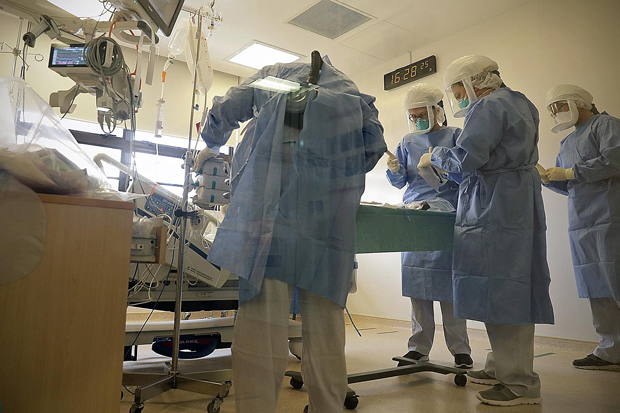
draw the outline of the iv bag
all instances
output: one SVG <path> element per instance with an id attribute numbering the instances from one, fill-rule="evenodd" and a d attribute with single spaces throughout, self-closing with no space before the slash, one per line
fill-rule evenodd
<path id="1" fill-rule="evenodd" d="M 183 19 L 179 19 L 171 36 L 168 47 L 169 49 L 169 53 L 175 57 L 179 56 L 184 52 L 186 45 L 186 40 L 187 34 L 189 27 L 189 21 L 188 17 Z"/>
<path id="2" fill-rule="evenodd" d="M 213 81 L 213 69 L 211 64 L 207 41 L 205 34 L 201 30 L 200 37 L 200 55 L 197 64 L 197 88 L 202 92 L 206 94 L 212 85 Z M 194 61 L 194 54 L 197 48 L 197 44 L 198 40 L 196 35 L 198 30 L 197 25 L 190 20 L 186 36 L 187 42 L 185 49 L 185 55 L 188 68 L 193 75 L 195 59 Z"/>

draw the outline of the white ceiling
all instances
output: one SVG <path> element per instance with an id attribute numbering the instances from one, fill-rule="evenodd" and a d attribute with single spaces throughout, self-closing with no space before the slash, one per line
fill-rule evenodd
<path id="1" fill-rule="evenodd" d="M 375 18 L 336 39 L 331 40 L 286 23 L 319 0 L 216 0 L 215 7 L 222 13 L 223 21 L 221 27 L 209 41 L 210 52 L 213 65 L 216 70 L 247 77 L 255 71 L 226 61 L 235 52 L 255 40 L 306 56 L 304 61 L 309 61 L 310 52 L 315 49 L 330 56 L 331 61 L 341 70 L 350 75 L 392 59 L 463 30 L 472 25 L 502 14 L 531 2 L 534 0 L 345 0 L 338 1 Z M 186 0 L 185 7 L 194 9 L 204 4 L 205 0 Z"/>
<path id="2" fill-rule="evenodd" d="M 335 1 L 374 17 L 370 21 L 333 40 L 286 23 L 320 0 L 216 0 L 215 5 L 224 18 L 221 26 L 208 42 L 213 67 L 217 70 L 245 77 L 252 75 L 256 71 L 227 61 L 233 54 L 255 40 L 305 56 L 301 61 L 308 61 L 313 49 L 329 56 L 334 65 L 347 74 L 352 75 L 466 29 L 470 26 L 505 13 L 533 1 L 529 0 L 346 0 Z M 98 0 L 21 0 L 17 3 L 42 10 L 44 5 L 54 7 L 46 1 L 57 3 L 68 2 L 84 6 L 88 3 L 98 3 Z M 185 0 L 184 8 L 194 10 L 211 0 Z M 167 38 L 160 43 L 160 54 L 167 55 Z M 8 0 L 0 0 L 2 4 Z"/>

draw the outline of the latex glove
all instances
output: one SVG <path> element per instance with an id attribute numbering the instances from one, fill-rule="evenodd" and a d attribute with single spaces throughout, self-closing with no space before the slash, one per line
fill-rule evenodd
<path id="1" fill-rule="evenodd" d="M 401 166 L 397 158 L 392 158 L 390 157 L 387 162 L 388 169 L 393 173 L 397 173 L 400 170 Z"/>
<path id="2" fill-rule="evenodd" d="M 574 171 L 572 168 L 568 169 L 557 167 L 554 167 L 547 169 L 547 176 L 550 181 L 562 181 L 575 179 Z"/>
<path id="3" fill-rule="evenodd" d="M 417 166 L 418 170 L 419 169 L 432 166 L 431 159 L 432 148 L 433 147 L 429 148 L 429 152 L 422 155 Z"/>
<path id="4" fill-rule="evenodd" d="M 202 164 L 203 166 L 204 162 L 216 156 L 216 154 L 210 152 L 210 148 L 206 147 L 199 152 L 194 161 L 194 164 L 191 170 L 192 172 L 197 173 L 202 169 Z"/>
<path id="5" fill-rule="evenodd" d="M 538 164 L 536 166 L 537 171 L 538 170 L 541 180 L 544 184 L 549 184 L 550 182 L 549 178 L 547 176 L 547 171 L 542 165 Z"/>

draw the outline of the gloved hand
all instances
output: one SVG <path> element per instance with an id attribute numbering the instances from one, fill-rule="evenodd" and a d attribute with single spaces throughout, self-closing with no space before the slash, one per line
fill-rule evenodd
<path id="1" fill-rule="evenodd" d="M 432 151 L 433 147 L 429 148 L 429 152 L 422 155 L 417 166 L 418 170 L 419 169 L 432 166 L 431 161 L 431 155 Z"/>
<path id="2" fill-rule="evenodd" d="M 548 169 L 547 170 L 547 178 L 551 181 L 560 181 L 576 179 L 575 178 L 574 170 L 572 168 L 568 169 L 557 167 L 553 167 Z"/>
<path id="3" fill-rule="evenodd" d="M 395 158 L 390 157 L 387 162 L 388 169 L 393 173 L 396 173 L 400 170 L 401 166 L 397 158 L 393 157 Z"/>
<path id="4" fill-rule="evenodd" d="M 210 152 L 210 148 L 206 147 L 200 151 L 196 157 L 194 161 L 194 165 L 192 167 L 191 172 L 197 173 L 201 169 L 204 162 L 216 156 L 216 154 Z"/>
<path id="5" fill-rule="evenodd" d="M 549 178 L 547 176 L 547 171 L 542 165 L 538 164 L 536 166 L 537 171 L 538 170 L 541 180 L 544 184 L 549 184 L 550 182 Z"/>

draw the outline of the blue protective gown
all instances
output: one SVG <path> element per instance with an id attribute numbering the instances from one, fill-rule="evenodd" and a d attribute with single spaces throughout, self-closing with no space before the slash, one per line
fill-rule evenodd
<path id="1" fill-rule="evenodd" d="M 460 186 L 455 231 L 453 262 L 453 280 L 455 316 L 495 324 L 524 325 L 535 323 L 553 323 L 554 319 L 549 293 L 550 277 L 546 257 L 546 226 L 540 179 L 535 166 L 538 160 L 537 146 L 539 117 L 537 109 L 523 94 L 506 88 L 500 88 L 471 105 L 466 116 L 463 130 L 453 148 L 435 147 L 431 159 L 433 164 L 450 172 L 468 172 Z"/>
<path id="2" fill-rule="evenodd" d="M 387 170 L 387 177 L 391 184 L 399 189 L 407 185 L 403 198 L 405 204 L 417 201 L 429 200 L 438 197 L 447 200 L 456 208 L 458 196 L 458 184 L 449 180 L 436 191 L 418 173 L 417 165 L 421 156 L 428 152 L 429 148 L 438 146 L 453 147 L 461 130 L 453 127 L 445 127 L 426 134 L 407 134 L 398 145 L 395 153 L 402 168 L 396 173 Z M 402 296 L 434 301 L 452 302 L 452 251 L 416 251 L 401 253 L 402 279 Z"/>
<path id="3" fill-rule="evenodd" d="M 579 297 L 584 298 L 598 298 L 613 297 L 615 301 L 620 301 L 620 119 L 604 114 L 594 116 L 581 124 L 561 142 L 561 147 L 555 165 L 564 168 L 574 168 L 576 180 L 552 182 L 548 187 L 568 196 L 569 234 L 572 257 Z"/>
<path id="4" fill-rule="evenodd" d="M 361 93 L 350 79 L 324 61 L 320 76 L 318 94 L 311 92 L 304 112 L 303 127 L 298 136 L 288 163 L 283 163 L 284 123 L 287 95 L 253 88 L 249 85 L 257 79 L 272 76 L 298 82 L 306 81 L 311 65 L 302 63 L 280 64 L 266 67 L 240 85 L 230 89 L 225 96 L 214 98 L 202 136 L 209 147 L 222 146 L 240 122 L 254 118 L 252 127 L 244 138 L 251 141 L 249 153 L 236 175 L 234 193 L 225 218 L 218 231 L 208 258 L 210 262 L 227 269 L 240 277 L 240 303 L 245 302 L 259 292 L 264 277 L 280 280 L 312 292 L 344 306 L 350 286 L 355 252 L 355 217 L 365 186 L 365 174 L 372 169 L 387 148 L 373 97 Z"/>

